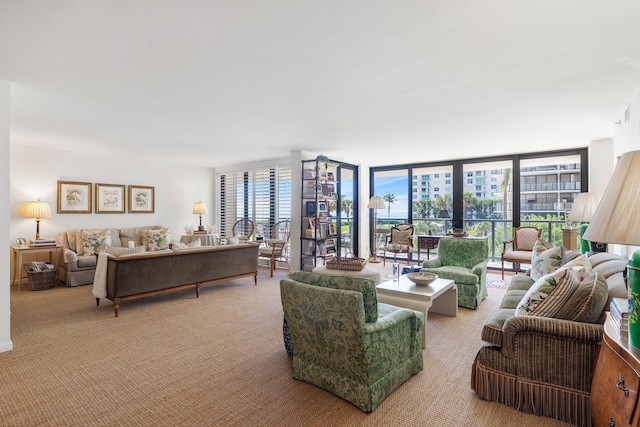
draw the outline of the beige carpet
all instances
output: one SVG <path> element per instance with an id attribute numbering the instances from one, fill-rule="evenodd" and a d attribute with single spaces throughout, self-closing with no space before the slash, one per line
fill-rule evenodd
<path id="1" fill-rule="evenodd" d="M 470 367 L 479 344 L 481 324 L 496 309 L 504 289 L 489 288 L 490 297 L 476 311 L 461 309 L 457 318 L 433 314 L 429 317 L 424 371 L 413 377 L 389 397 L 371 414 L 365 414 L 349 403 L 314 386 L 292 379 L 290 372 L 291 361 L 286 355 L 282 340 L 282 310 L 280 304 L 278 280 L 289 272 L 278 270 L 274 279 L 268 279 L 268 269 L 261 269 L 257 287 L 250 278 L 205 288 L 197 300 L 193 291 L 171 294 L 122 304 L 119 318 L 114 317 L 112 302 L 105 300 L 97 308 L 89 286 L 74 288 L 57 287 L 41 291 L 17 290 L 12 286 L 11 297 L 13 351 L 0 353 L 0 425 L 7 426 L 370 426 L 512 426 L 518 425 L 568 426 L 555 420 L 521 413 L 510 408 L 476 398 L 470 388 Z"/>

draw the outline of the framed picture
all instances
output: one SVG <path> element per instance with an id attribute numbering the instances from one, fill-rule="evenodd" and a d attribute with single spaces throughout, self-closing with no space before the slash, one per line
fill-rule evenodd
<path id="1" fill-rule="evenodd" d="M 316 202 L 314 201 L 307 201 L 306 203 L 306 207 L 305 212 L 306 210 L 306 216 L 315 216 L 316 210 Z"/>
<path id="2" fill-rule="evenodd" d="M 154 187 L 148 186 L 137 186 L 129 185 L 129 194 L 128 207 L 129 213 L 154 213 L 154 206 L 155 202 L 154 191 Z"/>
<path id="3" fill-rule="evenodd" d="M 103 184 L 95 183 L 95 213 L 125 213 L 125 185 Z"/>
<path id="4" fill-rule="evenodd" d="M 92 187 L 91 183 L 81 182 L 76 182 L 58 181 L 57 202 L 57 213 L 92 213 Z"/>
<path id="5" fill-rule="evenodd" d="M 319 201 L 318 204 L 318 212 L 322 214 L 326 214 L 328 211 L 328 203 L 325 201 Z"/>

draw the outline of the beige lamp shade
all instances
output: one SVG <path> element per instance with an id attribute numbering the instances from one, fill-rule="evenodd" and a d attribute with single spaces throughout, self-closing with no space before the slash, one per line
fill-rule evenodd
<path id="1" fill-rule="evenodd" d="M 195 203 L 193 209 L 193 214 L 201 215 L 206 214 L 208 213 L 207 208 L 205 203 L 200 201 Z"/>
<path id="2" fill-rule="evenodd" d="M 598 206 L 598 196 L 593 193 L 580 193 L 576 198 L 569 215 L 570 222 L 590 222 Z"/>
<path id="3" fill-rule="evenodd" d="M 35 218 L 36 224 L 36 234 L 35 238 L 36 240 L 40 239 L 39 226 L 41 218 L 47 218 L 51 217 L 51 211 L 49 206 L 47 202 L 42 202 L 39 200 L 35 201 L 32 201 L 28 203 L 25 214 L 25 217 L 30 218 Z"/>
<path id="4" fill-rule="evenodd" d="M 372 197 L 371 197 L 367 206 L 367 208 L 372 209 L 382 209 L 386 208 L 384 200 L 379 196 L 374 196 Z"/>
<path id="5" fill-rule="evenodd" d="M 640 151 L 632 151 L 622 155 L 604 194 L 583 237 L 587 241 L 640 246 Z"/>
<path id="6" fill-rule="evenodd" d="M 30 218 L 37 218 L 35 219 L 43 218 L 47 218 L 51 217 L 51 211 L 49 206 L 47 202 L 42 202 L 39 200 L 35 201 L 32 201 L 28 203 L 26 210 L 25 217 Z"/>

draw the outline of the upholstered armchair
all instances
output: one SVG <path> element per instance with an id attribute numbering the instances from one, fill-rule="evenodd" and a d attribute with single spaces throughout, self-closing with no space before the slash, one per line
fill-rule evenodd
<path id="1" fill-rule="evenodd" d="M 513 229 L 513 239 L 503 241 L 503 251 L 501 255 L 502 269 L 502 279 L 504 279 L 504 265 L 505 261 L 512 263 L 515 272 L 519 271 L 521 263 L 530 264 L 531 262 L 533 249 L 536 242 L 541 236 L 542 230 L 536 227 L 526 226 Z M 511 250 L 507 250 L 508 245 L 511 245 Z"/>
<path id="2" fill-rule="evenodd" d="M 346 276 L 329 276 L 299 271 L 294 274 L 293 280 L 283 279 L 280 283 L 281 296 L 285 319 L 285 344 L 289 333 L 293 356 L 292 372 L 294 377 L 324 389 L 352 403 L 365 412 L 371 412 L 389 395 L 412 376 L 423 369 L 423 359 L 421 341 L 424 318 L 422 313 L 377 302 L 377 293 L 372 279 Z"/>
<path id="3" fill-rule="evenodd" d="M 386 265 L 386 253 L 390 252 L 394 254 L 394 263 L 398 253 L 407 253 L 407 265 L 409 265 L 413 244 L 413 236 L 414 228 L 412 224 L 406 223 L 401 224 L 398 224 L 392 227 L 387 237 L 384 249 L 385 256 L 383 258 L 383 265 Z"/>
<path id="4" fill-rule="evenodd" d="M 486 276 L 488 260 L 488 248 L 486 240 L 469 238 L 441 238 L 438 244 L 438 257 L 424 261 L 421 271 L 432 272 L 443 278 L 454 280 L 458 289 L 458 305 L 465 308 L 476 309 L 478 305 L 488 294 L 486 286 Z"/>

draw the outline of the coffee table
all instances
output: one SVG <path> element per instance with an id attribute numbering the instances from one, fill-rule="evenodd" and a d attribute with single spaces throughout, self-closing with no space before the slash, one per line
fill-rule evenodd
<path id="1" fill-rule="evenodd" d="M 406 275 L 401 275 L 399 281 L 390 280 L 377 285 L 378 301 L 384 303 L 415 310 L 424 313 L 424 323 L 422 341 L 422 349 L 426 348 L 426 340 L 427 318 L 429 311 L 450 316 L 457 316 L 458 310 L 457 286 L 453 280 L 439 278 L 427 286 L 420 285 L 416 285 L 407 278 Z"/>

